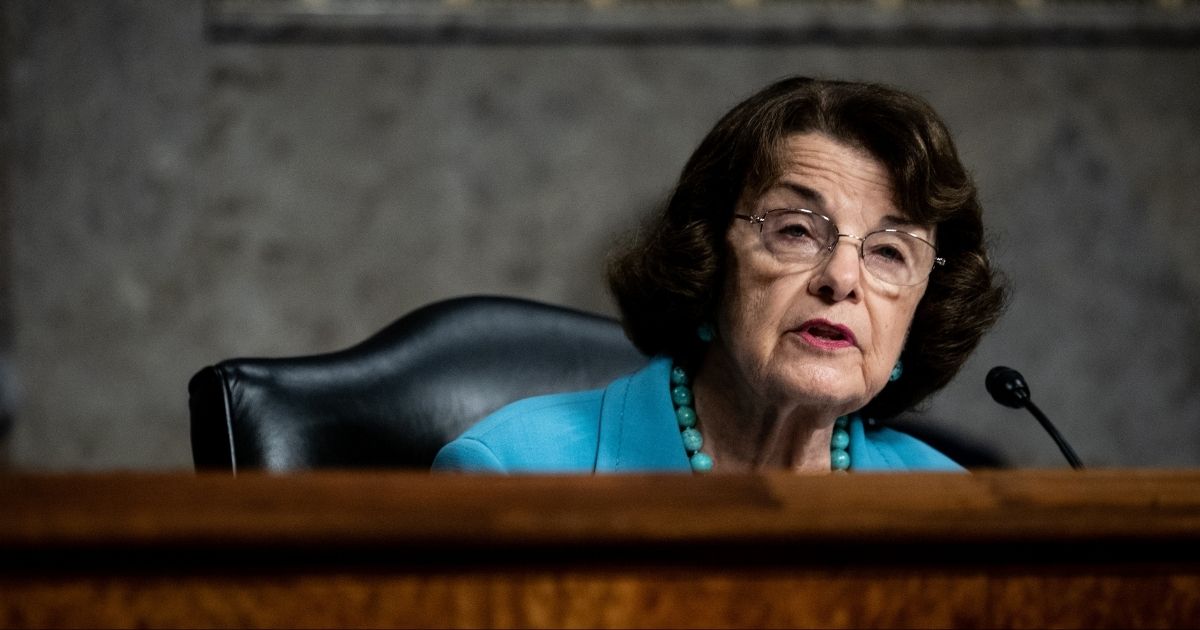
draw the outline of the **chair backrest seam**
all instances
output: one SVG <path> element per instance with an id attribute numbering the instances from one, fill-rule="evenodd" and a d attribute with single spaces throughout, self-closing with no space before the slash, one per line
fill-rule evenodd
<path id="1" fill-rule="evenodd" d="M 223 408 L 228 440 L 228 445 L 230 457 L 230 466 L 233 476 L 237 475 L 238 468 L 236 442 L 236 438 L 233 427 L 232 398 L 232 392 L 227 379 L 226 371 L 223 367 L 219 366 L 214 368 L 217 374 L 221 387 Z"/>

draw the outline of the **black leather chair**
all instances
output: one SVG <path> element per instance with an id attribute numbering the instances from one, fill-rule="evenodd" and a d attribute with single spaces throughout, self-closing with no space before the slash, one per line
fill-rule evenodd
<path id="1" fill-rule="evenodd" d="M 197 469 L 290 471 L 321 468 L 428 468 L 439 448 L 479 419 L 508 402 L 538 394 L 598 387 L 645 364 L 647 359 L 632 346 L 615 320 L 574 310 L 520 299 L 497 297 L 465 297 L 435 303 L 404 316 L 366 341 L 343 351 L 313 356 L 271 359 L 231 359 L 200 370 L 189 382 L 193 458 Z"/>
<path id="2" fill-rule="evenodd" d="M 189 382 L 193 458 L 197 469 L 291 471 L 324 468 L 428 468 L 439 448 L 482 417 L 507 403 L 533 395 L 598 387 L 645 364 L 647 359 L 632 346 L 615 320 L 566 308 L 513 298 L 480 296 L 453 299 L 429 305 L 404 316 L 366 341 L 343 351 L 320 355 L 273 359 L 231 359 L 200 370 Z M 1004 467 L 1002 459 L 989 447 L 969 441 L 919 417 L 890 421 L 890 425 L 926 441 L 966 467 Z"/>

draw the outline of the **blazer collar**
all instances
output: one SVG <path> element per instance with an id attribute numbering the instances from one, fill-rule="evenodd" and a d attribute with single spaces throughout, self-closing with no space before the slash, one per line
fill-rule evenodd
<path id="1" fill-rule="evenodd" d="M 669 391 L 669 378 L 672 362 L 669 357 L 655 357 L 647 366 L 635 373 L 618 379 L 605 388 L 601 409 L 596 472 L 636 472 L 659 471 L 690 472 L 690 466 L 682 444 Z"/>

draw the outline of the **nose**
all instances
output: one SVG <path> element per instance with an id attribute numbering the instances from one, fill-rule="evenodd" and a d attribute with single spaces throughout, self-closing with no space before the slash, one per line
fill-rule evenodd
<path id="1" fill-rule="evenodd" d="M 809 289 L 813 294 L 822 296 L 833 301 L 841 301 L 849 299 L 857 299 L 861 294 L 861 286 L 862 273 L 857 238 L 849 235 L 841 234 L 832 251 L 817 269 L 810 280 Z M 843 242 L 842 237 L 848 237 L 853 240 Z"/>

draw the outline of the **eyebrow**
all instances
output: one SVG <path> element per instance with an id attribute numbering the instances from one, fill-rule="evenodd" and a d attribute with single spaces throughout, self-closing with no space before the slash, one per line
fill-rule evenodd
<path id="1" fill-rule="evenodd" d="M 793 182 L 784 181 L 779 182 L 779 186 L 803 198 L 806 204 L 810 204 L 815 207 L 805 208 L 824 214 L 828 212 L 825 206 L 825 199 L 821 193 L 805 185 Z M 900 215 L 890 214 L 884 216 L 879 225 L 884 228 L 902 228 L 906 230 L 929 230 L 930 226 Z"/>
<path id="2" fill-rule="evenodd" d="M 807 209 L 825 212 L 825 199 L 821 193 L 804 185 L 792 182 L 780 182 L 780 186 L 798 195 L 815 207 Z"/>
<path id="3" fill-rule="evenodd" d="M 912 229 L 929 229 L 929 226 L 898 215 L 887 215 L 881 220 L 881 225 L 889 227 Z"/>

